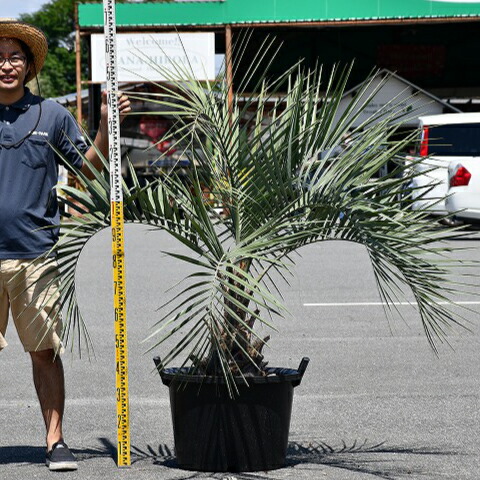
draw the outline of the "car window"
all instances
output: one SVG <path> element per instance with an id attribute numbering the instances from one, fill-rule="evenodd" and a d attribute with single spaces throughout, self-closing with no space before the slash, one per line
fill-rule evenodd
<path id="1" fill-rule="evenodd" d="M 431 127 L 429 129 L 428 154 L 443 156 L 480 156 L 480 123 L 474 124 L 462 124 L 446 125 Z"/>

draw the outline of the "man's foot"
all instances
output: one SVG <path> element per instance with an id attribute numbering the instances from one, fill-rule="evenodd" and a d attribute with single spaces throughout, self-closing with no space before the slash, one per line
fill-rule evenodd
<path id="1" fill-rule="evenodd" d="M 65 442 L 61 441 L 55 443 L 50 451 L 47 452 L 46 460 L 46 464 L 50 470 L 54 471 L 69 470 L 75 470 L 78 468 L 75 456 L 71 452 Z"/>

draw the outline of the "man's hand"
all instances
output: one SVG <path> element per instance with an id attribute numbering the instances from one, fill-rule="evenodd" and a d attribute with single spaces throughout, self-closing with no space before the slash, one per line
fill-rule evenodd
<path id="1" fill-rule="evenodd" d="M 101 113 L 100 124 L 94 141 L 95 145 L 105 158 L 108 156 L 108 116 L 107 91 L 102 91 Z M 131 110 L 131 104 L 128 96 L 122 93 L 119 93 L 118 98 L 118 105 L 120 116 L 120 122 L 123 121 L 126 116 Z M 96 170 L 101 171 L 103 167 L 103 165 L 94 147 L 90 147 L 86 153 L 86 157 Z M 88 178 L 92 179 L 94 178 L 94 174 L 87 165 L 85 162 L 82 167 L 82 171 Z"/>
<path id="2" fill-rule="evenodd" d="M 131 112 L 131 104 L 128 96 L 121 92 L 118 95 L 118 105 L 120 116 L 120 122 L 122 122 L 125 118 L 128 113 Z M 107 125 L 108 117 L 107 92 L 105 89 L 102 93 L 101 114 L 101 124 Z"/>

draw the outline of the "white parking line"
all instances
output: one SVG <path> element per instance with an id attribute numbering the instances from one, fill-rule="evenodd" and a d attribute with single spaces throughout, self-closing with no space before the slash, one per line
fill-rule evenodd
<path id="1" fill-rule="evenodd" d="M 395 302 L 388 304 L 385 302 L 346 302 L 342 303 L 304 303 L 303 306 L 308 307 L 346 307 L 369 306 L 386 306 L 390 305 L 397 306 L 416 306 L 416 302 Z M 458 301 L 453 304 L 460 305 L 480 305 L 480 301 Z M 449 305 L 453 303 L 443 301 L 445 302 L 438 302 L 439 305 Z"/>

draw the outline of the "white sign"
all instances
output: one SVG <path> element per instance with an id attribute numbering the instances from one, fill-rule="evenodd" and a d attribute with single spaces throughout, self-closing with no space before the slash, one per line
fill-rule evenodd
<path id="1" fill-rule="evenodd" d="M 163 81 L 168 79 L 156 66 L 166 67 L 178 80 L 186 76 L 179 73 L 186 70 L 200 80 L 215 80 L 215 46 L 214 33 L 144 34 L 138 33 L 136 34 L 117 34 L 117 60 L 119 81 Z M 106 82 L 105 52 L 105 43 L 103 34 L 91 34 L 91 54 L 92 62 L 91 69 L 93 82 Z"/>

